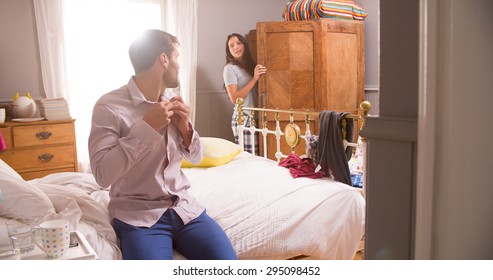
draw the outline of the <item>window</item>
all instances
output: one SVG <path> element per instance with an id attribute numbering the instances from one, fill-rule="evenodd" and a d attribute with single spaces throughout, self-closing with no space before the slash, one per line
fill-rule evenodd
<path id="1" fill-rule="evenodd" d="M 65 45 L 68 98 L 72 117 L 76 119 L 76 129 L 79 167 L 81 171 L 90 171 L 87 141 L 91 127 L 92 109 L 95 103 L 102 95 L 127 83 L 134 72 L 128 56 L 128 51 L 130 44 L 143 30 L 153 28 L 162 30 L 162 4 L 158 1 L 93 0 L 69 0 L 64 2 L 63 18 L 65 39 Z"/>
<path id="2" fill-rule="evenodd" d="M 129 44 L 145 29 L 163 29 L 178 37 L 180 41 L 180 87 L 173 92 L 181 95 L 191 108 L 191 120 L 194 121 L 195 94 L 196 90 L 197 18 L 198 0 L 54 0 L 52 1 L 33 1 L 37 27 L 44 87 L 48 98 L 64 97 L 68 100 L 72 117 L 76 119 L 77 150 L 80 170 L 84 172 L 90 171 L 87 142 L 90 131 L 93 105 L 100 96 L 127 83 L 133 71 L 128 55 Z"/>

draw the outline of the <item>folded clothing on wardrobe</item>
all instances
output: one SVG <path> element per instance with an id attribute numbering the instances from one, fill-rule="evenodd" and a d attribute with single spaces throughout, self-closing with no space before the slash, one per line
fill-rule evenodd
<path id="1" fill-rule="evenodd" d="M 368 14 L 360 6 L 351 1 L 340 0 L 338 1 L 316 0 L 296 0 L 286 4 L 283 14 L 283 18 L 287 21 L 292 21 L 307 20 L 321 18 L 330 18 L 356 20 L 364 20 Z"/>

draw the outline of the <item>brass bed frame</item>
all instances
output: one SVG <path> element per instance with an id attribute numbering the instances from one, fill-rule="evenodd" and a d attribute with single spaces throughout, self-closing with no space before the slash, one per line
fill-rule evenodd
<path id="1" fill-rule="evenodd" d="M 237 119 L 238 127 L 238 138 L 239 144 L 243 149 L 244 143 L 243 131 L 247 130 L 251 132 L 252 142 L 254 144 L 255 133 L 261 133 L 264 139 L 263 144 L 263 157 L 267 158 L 267 143 L 266 138 L 268 134 L 274 134 L 276 137 L 276 144 L 277 150 L 275 155 L 278 162 L 283 158 L 288 157 L 282 153 L 280 147 L 280 139 L 283 135 L 287 144 L 291 149 L 291 153 L 300 143 L 300 139 L 304 139 L 307 146 L 309 139 L 312 134 L 310 128 L 310 117 L 314 116 L 318 117 L 319 112 L 276 109 L 248 107 L 243 106 L 244 102 L 243 98 L 238 98 L 236 102 L 238 113 Z M 371 108 L 371 103 L 367 101 L 363 101 L 360 105 L 361 114 L 347 114 L 341 122 L 341 132 L 344 140 L 346 137 L 346 129 L 347 123 L 345 119 L 352 119 L 358 122 L 359 131 L 364 125 L 365 119 L 368 115 Z M 267 128 L 267 112 L 275 113 L 276 126 L 274 131 Z M 304 115 L 305 129 L 303 135 L 298 125 L 294 121 L 294 115 Z M 279 114 L 285 113 L 290 115 L 289 123 L 285 126 L 284 131 L 281 131 Z M 251 122 L 249 127 L 246 127 L 244 123 L 243 111 L 250 111 L 250 118 Z M 257 111 L 260 115 L 261 128 L 256 128 L 255 115 Z M 350 142 L 346 145 L 356 147 L 357 143 Z"/>

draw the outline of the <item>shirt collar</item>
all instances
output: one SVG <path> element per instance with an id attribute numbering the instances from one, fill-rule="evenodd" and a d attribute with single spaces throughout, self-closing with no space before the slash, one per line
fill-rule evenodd
<path id="1" fill-rule="evenodd" d="M 137 85 L 135 81 L 133 76 L 132 76 L 129 81 L 127 85 L 133 104 L 135 107 L 142 103 L 158 103 L 156 102 L 147 100 Z M 161 101 L 164 95 L 163 93 L 160 98 Z"/>

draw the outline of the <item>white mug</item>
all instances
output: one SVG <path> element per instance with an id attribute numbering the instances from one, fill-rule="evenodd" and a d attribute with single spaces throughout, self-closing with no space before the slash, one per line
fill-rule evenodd
<path id="1" fill-rule="evenodd" d="M 53 220 L 44 222 L 36 228 L 41 232 L 41 245 L 36 240 L 36 245 L 47 254 L 48 257 L 53 258 L 57 258 L 61 257 L 66 253 L 69 248 L 70 236 L 69 225 L 69 221 L 61 219 L 59 220 Z"/>

